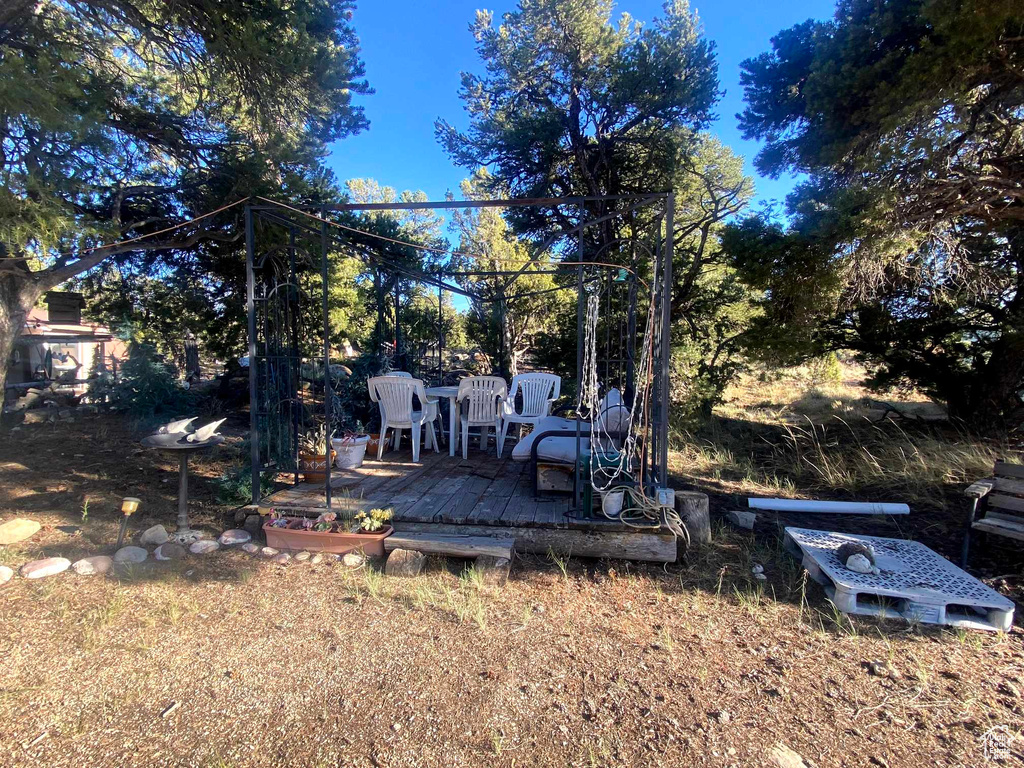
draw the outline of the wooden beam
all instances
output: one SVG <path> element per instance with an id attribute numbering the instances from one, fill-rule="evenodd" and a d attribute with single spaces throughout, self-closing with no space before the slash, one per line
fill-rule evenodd
<path id="1" fill-rule="evenodd" d="M 675 562 L 677 555 L 676 537 L 670 533 L 624 532 L 596 532 L 571 529 L 539 528 L 505 528 L 490 526 L 399 522 L 394 524 L 401 530 L 385 540 L 385 546 L 396 536 L 417 533 L 487 536 L 493 540 L 506 537 L 518 552 L 545 554 L 552 551 L 561 556 L 573 556 L 659 562 Z"/>
<path id="2" fill-rule="evenodd" d="M 387 551 L 401 549 L 460 557 L 473 558 L 484 556 L 498 558 L 511 559 L 516 540 L 512 538 L 486 536 L 455 535 L 436 533 L 407 533 L 403 531 L 395 533 L 385 539 L 384 544 Z M 466 526 L 456 526 L 462 529 Z"/>

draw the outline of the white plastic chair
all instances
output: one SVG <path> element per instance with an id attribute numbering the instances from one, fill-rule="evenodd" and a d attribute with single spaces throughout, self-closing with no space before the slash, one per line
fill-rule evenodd
<path id="1" fill-rule="evenodd" d="M 493 425 L 498 446 L 497 454 L 500 459 L 504 439 L 501 433 L 503 404 L 507 393 L 507 385 L 503 378 L 490 376 L 476 376 L 465 378 L 460 382 L 457 397 L 461 427 L 463 459 L 468 459 L 468 446 L 469 428 L 475 426 L 480 428 L 480 450 L 486 450 L 488 430 Z"/>
<path id="2" fill-rule="evenodd" d="M 439 433 L 444 434 L 443 423 L 441 420 L 441 415 L 436 400 L 431 400 L 426 406 L 427 415 L 425 420 L 432 423 L 435 421 L 439 422 Z M 427 441 L 433 433 L 433 438 L 435 451 L 439 450 L 437 443 L 437 432 L 432 433 L 425 430 L 424 435 L 425 447 L 430 448 L 431 446 Z M 384 375 L 395 377 L 400 377 L 410 379 L 414 377 L 411 373 L 404 371 L 391 371 Z M 400 431 L 396 431 L 393 440 L 393 449 L 398 450 L 400 443 Z"/>
<path id="3" fill-rule="evenodd" d="M 525 373 L 513 377 L 508 396 L 504 404 L 500 442 L 503 445 L 510 424 L 520 424 L 520 438 L 522 435 L 522 424 L 529 424 L 536 426 L 539 421 L 550 414 L 551 403 L 559 398 L 561 379 L 558 375 L 542 373 Z M 516 393 L 522 393 L 522 411 L 516 412 Z"/>
<path id="4" fill-rule="evenodd" d="M 439 451 L 439 447 L 430 416 L 432 404 L 436 411 L 436 403 L 428 403 L 422 381 L 403 376 L 383 376 L 368 379 L 368 388 L 371 399 L 379 404 L 381 411 L 381 429 L 378 450 L 378 461 L 382 458 L 387 429 L 394 429 L 396 447 L 400 441 L 401 429 L 411 429 L 413 461 L 419 462 L 421 428 L 426 425 L 427 446 Z M 414 394 L 424 406 L 421 410 L 413 410 L 413 400 Z"/>

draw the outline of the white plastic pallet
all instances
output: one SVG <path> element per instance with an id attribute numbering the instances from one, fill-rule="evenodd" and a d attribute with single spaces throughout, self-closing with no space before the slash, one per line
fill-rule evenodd
<path id="1" fill-rule="evenodd" d="M 810 576 L 823 585 L 831 600 L 845 613 L 900 618 L 917 622 L 999 631 L 1009 631 L 1013 621 L 1014 603 L 919 542 L 904 540 L 786 527 L 785 547 L 802 561 Z M 839 560 L 835 552 L 846 541 L 870 544 L 874 550 L 879 574 L 863 574 L 847 569 Z"/>

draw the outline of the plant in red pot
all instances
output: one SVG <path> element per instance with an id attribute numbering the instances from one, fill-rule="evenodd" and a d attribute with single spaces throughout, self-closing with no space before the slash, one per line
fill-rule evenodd
<path id="1" fill-rule="evenodd" d="M 324 512 L 318 518 L 288 517 L 282 515 L 275 510 L 271 510 L 270 518 L 263 526 L 268 546 L 280 549 L 319 551 L 338 554 L 359 551 L 369 557 L 382 557 L 384 553 L 384 539 L 394 531 L 390 523 L 392 512 L 386 509 L 372 509 L 341 520 L 335 512 Z"/>
<path id="2" fill-rule="evenodd" d="M 325 483 L 328 464 L 333 461 L 334 455 L 331 445 L 331 439 L 334 433 L 329 433 L 326 423 L 309 430 L 299 441 L 299 459 L 300 469 L 306 482 L 315 483 Z"/>

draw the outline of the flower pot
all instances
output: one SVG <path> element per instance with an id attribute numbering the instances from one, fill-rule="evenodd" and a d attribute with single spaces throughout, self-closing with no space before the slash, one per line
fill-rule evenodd
<path id="1" fill-rule="evenodd" d="M 387 526 L 377 531 L 371 532 L 362 531 L 355 533 L 340 530 L 320 531 L 302 529 L 303 518 L 285 518 L 289 521 L 286 527 L 272 526 L 269 520 L 262 526 L 268 546 L 281 549 L 316 551 L 338 554 L 360 551 L 367 557 L 384 557 L 384 539 L 394 532 L 393 526 Z"/>
<path id="2" fill-rule="evenodd" d="M 300 471 L 302 472 L 305 482 L 314 483 L 322 483 L 326 481 L 326 473 L 328 465 L 334 458 L 334 453 L 332 449 L 330 457 L 323 455 L 315 455 L 300 451 L 299 458 Z"/>
<path id="3" fill-rule="evenodd" d="M 335 465 L 341 469 L 354 469 L 362 465 L 367 446 L 370 441 L 370 435 L 359 435 L 351 438 L 332 439 L 332 445 L 336 454 Z"/>
<path id="4" fill-rule="evenodd" d="M 369 436 L 369 440 L 366 447 L 366 451 L 369 455 L 374 456 L 378 449 L 381 437 L 379 433 L 371 433 Z"/>

